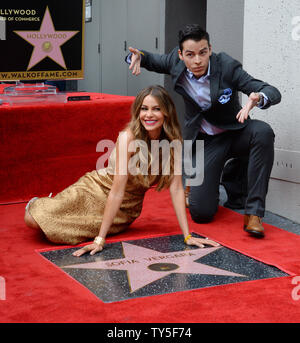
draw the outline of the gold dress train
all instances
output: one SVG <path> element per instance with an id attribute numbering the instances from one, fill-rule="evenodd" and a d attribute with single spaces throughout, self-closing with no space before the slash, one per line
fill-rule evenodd
<path id="1" fill-rule="evenodd" d="M 106 201 L 113 182 L 113 173 L 115 165 L 115 148 L 111 154 L 108 167 L 87 173 L 83 176 L 75 183 L 62 191 L 52 198 L 47 197 L 39 198 L 30 204 L 28 211 L 38 224 L 49 240 L 55 243 L 75 245 L 87 241 L 94 239 L 98 234 L 102 222 Z M 129 226 L 141 213 L 144 196 L 146 191 L 157 181 L 155 176 L 148 187 L 143 186 L 134 175 L 129 174 L 124 196 L 121 206 L 109 230 L 108 234 L 113 234 L 121 232 Z"/>

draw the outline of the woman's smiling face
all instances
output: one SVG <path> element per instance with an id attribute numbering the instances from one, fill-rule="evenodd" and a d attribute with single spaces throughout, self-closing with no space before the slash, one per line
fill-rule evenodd
<path id="1" fill-rule="evenodd" d="M 152 139 L 158 139 L 160 135 L 164 121 L 164 115 L 161 111 L 160 105 L 159 104 L 155 97 L 151 96 L 153 95 L 149 95 L 144 98 L 143 103 L 141 107 L 139 117 L 143 126 L 148 133 L 151 140 Z"/>

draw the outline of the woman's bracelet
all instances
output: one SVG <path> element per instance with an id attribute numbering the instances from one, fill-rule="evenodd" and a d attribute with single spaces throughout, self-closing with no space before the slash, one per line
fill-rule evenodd
<path id="1" fill-rule="evenodd" d="M 190 234 L 184 239 L 184 243 L 188 243 L 186 242 L 193 236 Z"/>
<path id="2" fill-rule="evenodd" d="M 94 244 L 95 243 L 98 245 L 103 245 L 103 247 L 105 243 L 105 239 L 99 236 L 96 236 L 94 240 Z"/>

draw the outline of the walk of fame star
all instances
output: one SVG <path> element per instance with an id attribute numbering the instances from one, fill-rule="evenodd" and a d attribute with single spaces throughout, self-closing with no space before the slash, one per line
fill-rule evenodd
<path id="1" fill-rule="evenodd" d="M 103 251 L 93 256 L 86 254 L 79 258 L 73 256 L 72 254 L 78 247 L 45 251 L 40 252 L 40 254 L 88 289 L 104 302 L 108 303 L 142 297 L 199 289 L 255 280 L 286 276 L 287 274 L 273 266 L 265 264 L 241 253 L 223 246 L 215 247 L 206 246 L 205 248 L 187 247 L 183 242 L 181 234 L 140 239 L 123 242 L 108 243 Z"/>
<path id="2" fill-rule="evenodd" d="M 171 252 L 164 253 L 124 242 L 122 244 L 125 258 L 86 263 L 63 266 L 62 268 L 93 269 L 126 270 L 128 275 L 128 280 L 130 285 L 131 293 L 153 282 L 173 273 L 192 274 L 220 275 L 227 276 L 244 277 L 246 276 L 225 270 L 209 266 L 195 261 L 221 248 L 220 247 L 206 248 L 201 248 L 183 251 Z"/>
<path id="3" fill-rule="evenodd" d="M 67 69 L 63 55 L 60 47 L 80 31 L 56 31 L 54 26 L 50 12 L 48 7 L 47 7 L 43 18 L 41 26 L 39 31 L 13 31 L 29 43 L 34 46 L 34 48 L 28 65 L 27 70 L 29 70 L 45 58 L 48 57 L 65 69 Z"/>

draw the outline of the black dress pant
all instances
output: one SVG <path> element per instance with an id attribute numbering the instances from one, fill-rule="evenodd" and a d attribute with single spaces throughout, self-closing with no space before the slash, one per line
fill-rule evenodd
<path id="1" fill-rule="evenodd" d="M 248 192 L 248 175 L 247 171 L 248 167 L 248 156 L 239 157 L 233 158 L 227 161 L 224 167 L 222 172 L 220 184 L 225 188 L 227 195 L 227 200 L 223 206 L 232 209 L 244 209 L 247 196 Z"/>
<path id="2" fill-rule="evenodd" d="M 245 214 L 252 214 L 263 218 L 265 210 L 265 200 L 268 189 L 269 180 L 274 158 L 274 133 L 271 127 L 266 123 L 261 120 L 249 120 L 248 125 L 243 129 L 228 131 L 212 136 L 200 133 L 196 140 L 204 140 L 204 178 L 202 184 L 198 186 L 191 186 L 189 196 L 189 209 L 192 219 L 198 223 L 211 221 L 218 209 L 219 201 L 219 187 L 221 175 L 225 164 L 228 159 L 238 157 L 248 157 L 247 182 L 248 180 L 247 189 L 248 193 L 245 203 Z M 193 161 L 196 157 L 196 152 L 193 152 Z"/>

